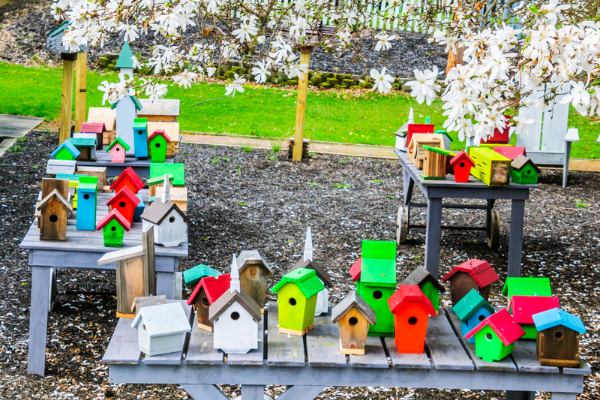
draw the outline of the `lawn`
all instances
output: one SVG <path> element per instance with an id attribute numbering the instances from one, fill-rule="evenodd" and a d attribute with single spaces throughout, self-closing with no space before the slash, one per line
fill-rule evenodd
<path id="1" fill-rule="evenodd" d="M 393 145 L 395 131 L 405 122 L 410 107 L 414 108 L 416 121 L 423 121 L 426 116 L 430 116 L 433 123 L 440 127 L 444 120 L 440 102 L 435 102 L 432 106 L 420 105 L 402 92 L 385 96 L 374 93 L 358 96 L 343 91 L 309 91 L 307 101 L 306 136 L 314 140 L 385 145 Z M 296 104 L 295 91 L 284 88 L 265 88 L 248 85 L 243 93 L 238 93 L 235 97 L 217 101 L 211 101 L 195 106 L 191 105 L 200 101 L 224 97 L 223 85 L 200 83 L 189 89 L 181 89 L 176 86 L 170 87 L 167 97 L 181 99 L 181 112 L 180 121 L 182 130 L 285 138 L 293 136 Z M 62 76 L 61 68 L 39 67 L 26 67 L 0 62 L 0 113 L 38 116 L 50 120 L 59 120 Z M 592 121 L 573 110 L 570 114 L 570 125 L 579 128 L 581 141 L 573 145 L 572 158 L 600 158 L 600 145 L 595 143 L 599 133 L 600 121 Z M 115 73 L 103 73 L 89 72 L 87 78 L 87 107 L 101 107 L 102 93 L 97 88 L 103 80 L 114 81 L 118 79 Z M 462 145 L 455 140 L 452 148 L 459 149 Z"/>

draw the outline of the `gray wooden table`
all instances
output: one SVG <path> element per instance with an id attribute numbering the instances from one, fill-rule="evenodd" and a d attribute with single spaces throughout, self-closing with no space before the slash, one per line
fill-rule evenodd
<path id="1" fill-rule="evenodd" d="M 107 176 L 111 177 L 118 176 L 128 167 L 132 167 L 138 176 L 142 178 L 149 178 L 149 171 L 151 160 L 150 158 L 138 158 L 131 156 L 127 156 L 124 163 L 111 163 L 110 152 L 106 152 L 106 146 L 104 146 L 102 150 L 97 150 L 97 161 L 77 161 L 77 166 L 96 167 L 107 167 Z M 174 157 L 170 157 L 165 160 L 166 163 L 174 163 Z"/>
<path id="2" fill-rule="evenodd" d="M 367 386 L 526 391 L 524 395 L 507 391 L 507 397 L 513 399 L 532 399 L 536 391 L 552 392 L 552 400 L 576 399 L 576 393 L 583 392 L 583 376 L 592 373 L 583 360 L 580 368 L 561 368 L 540 366 L 535 351 L 535 341 L 518 341 L 512 355 L 500 362 L 486 362 L 475 356 L 474 345 L 467 343 L 460 335 L 460 323 L 451 311 L 441 310 L 440 315 L 429 319 L 425 354 L 397 354 L 393 338 L 368 337 L 366 356 L 340 355 L 338 326 L 331 323 L 330 313 L 315 318 L 315 328 L 303 337 L 281 334 L 277 330 L 278 316 L 276 303 L 268 304 L 260 330 L 261 342 L 258 349 L 245 354 L 226 354 L 213 348 L 212 334 L 198 329 L 196 319 L 188 306 L 182 301 L 194 329 L 186 338 L 183 351 L 155 357 L 145 357 L 139 350 L 136 330 L 131 327 L 131 319 L 120 319 L 102 360 L 109 368 L 110 383 L 155 384 L 178 384 L 196 399 L 226 399 L 215 385 L 222 384 L 241 385 L 243 400 L 263 400 L 264 385 L 287 385 L 288 389 L 279 399 L 313 399 L 327 386 Z"/>
<path id="3" fill-rule="evenodd" d="M 104 246 L 102 231 L 88 231 L 76 230 L 76 210 L 68 221 L 66 242 L 48 241 L 40 241 L 36 219 L 32 224 L 21 244 L 20 247 L 29 251 L 29 261 L 32 271 L 28 361 L 28 374 L 44 375 L 45 363 L 45 353 L 47 338 L 47 324 L 48 314 L 56 294 L 56 270 L 61 269 L 92 270 L 115 270 L 115 263 L 97 266 L 97 261 L 106 253 L 120 249 Z M 179 246 L 167 248 L 160 246 L 155 247 L 155 266 L 157 274 L 157 294 L 163 294 L 173 299 L 173 288 L 174 274 L 178 269 L 178 258 L 188 257 L 188 244 L 184 243 Z M 124 233 L 124 247 L 138 246 L 142 244 L 142 222 L 134 222 L 130 231 Z M 96 220 L 99 221 L 108 214 L 107 202 L 114 193 L 98 193 Z M 148 198 L 148 190 L 143 188 L 140 193 L 145 202 Z"/>
<path id="4" fill-rule="evenodd" d="M 512 200 L 508 262 L 508 276 L 520 276 L 525 202 L 529 197 L 530 190 L 537 188 L 537 185 L 529 184 L 517 184 L 512 182 L 507 186 L 489 186 L 472 176 L 467 183 L 456 183 L 452 175 L 447 175 L 446 180 L 424 180 L 419 176 L 422 172 L 411 162 L 407 153 L 394 149 L 403 168 L 404 186 L 404 206 L 408 208 L 408 216 L 410 216 L 410 207 L 427 207 L 425 262 L 425 267 L 434 277 L 438 278 L 441 229 L 451 229 L 455 227 L 441 227 L 442 208 L 482 209 L 487 211 L 486 226 L 481 228 L 468 227 L 468 229 L 481 229 L 489 232 L 494 203 L 498 199 L 507 199 Z M 487 200 L 487 204 L 483 205 L 445 204 L 442 200 L 447 198 L 464 199 L 482 199 Z M 426 204 L 415 203 L 411 201 L 415 184 L 422 191 L 427 200 Z"/>

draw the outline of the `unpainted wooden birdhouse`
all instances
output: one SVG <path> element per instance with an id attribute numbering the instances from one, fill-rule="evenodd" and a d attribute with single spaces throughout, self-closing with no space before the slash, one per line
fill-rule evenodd
<path id="1" fill-rule="evenodd" d="M 144 184 L 136 173 L 132 167 L 128 167 L 120 174 L 110 186 L 110 190 L 117 193 L 124 188 L 127 187 L 130 189 L 133 194 L 138 194 L 138 192 L 146 186 Z"/>
<path id="2" fill-rule="evenodd" d="M 435 311 L 430 301 L 420 289 L 417 285 L 402 285 L 388 300 L 389 309 L 394 316 L 395 334 L 395 342 L 398 353 L 422 354 L 424 350 L 425 340 L 429 316 L 435 316 Z"/>
<path id="3" fill-rule="evenodd" d="M 267 288 L 267 284 L 269 277 L 273 274 L 267 261 L 262 258 L 258 251 L 254 250 L 243 250 L 236 259 L 241 283 L 241 289 L 245 292 L 258 304 L 261 309 L 264 307 Z"/>
<path id="4" fill-rule="evenodd" d="M 580 366 L 580 358 L 579 345 L 580 335 L 585 333 L 586 329 L 580 318 L 565 311 L 555 308 L 533 315 L 533 318 L 537 332 L 537 341 L 536 345 L 537 353 L 541 365 L 576 368 Z"/>
<path id="5" fill-rule="evenodd" d="M 193 305 L 197 318 L 199 328 L 211 332 L 213 331 L 213 325 L 209 318 L 209 306 L 221 297 L 225 292 L 229 290 L 230 284 L 230 274 L 222 274 L 224 275 L 213 276 L 209 276 L 201 278 L 187 301 L 187 305 Z"/>
<path id="6" fill-rule="evenodd" d="M 338 323 L 340 330 L 340 354 L 365 355 L 366 343 L 370 325 L 376 325 L 376 315 L 374 310 L 358 295 L 356 291 L 352 291 L 339 303 L 332 309 L 332 323 Z"/>
<path id="7" fill-rule="evenodd" d="M 489 362 L 502 360 L 511 353 L 514 347 L 514 343 L 526 333 L 523 330 L 505 308 L 500 310 L 485 319 L 469 332 L 465 337 L 468 340 L 475 336 L 476 355 L 484 360 Z"/>
<path id="8" fill-rule="evenodd" d="M 40 227 L 40 240 L 46 240 L 67 241 L 67 222 L 69 214 L 73 212 L 72 206 L 60 193 L 57 189 L 54 189 L 36 205 L 39 212 L 40 210 L 42 223 Z"/>
<path id="9" fill-rule="evenodd" d="M 140 202 L 140 200 L 128 187 L 124 187 L 111 198 L 107 203 L 109 210 L 115 209 L 119 211 L 123 217 L 124 217 L 131 223 L 133 220 L 133 216 L 136 208 Z"/>
<path id="10" fill-rule="evenodd" d="M 476 289 L 483 298 L 487 301 L 491 290 L 491 284 L 500 279 L 487 261 L 472 259 L 461 264 L 453 268 L 442 280 L 444 282 L 450 280 L 452 305 L 456 305 L 471 289 Z"/>
<path id="11" fill-rule="evenodd" d="M 437 315 L 439 307 L 440 293 L 445 291 L 444 287 L 423 267 L 417 267 L 400 285 L 417 285 L 425 295 L 431 302 Z"/>
<path id="12" fill-rule="evenodd" d="M 511 298 L 506 308 L 518 324 L 519 323 L 525 332 L 525 335 L 520 338 L 523 339 L 531 339 L 535 340 L 537 336 L 537 331 L 533 319 L 533 315 L 552 309 L 560 307 L 559 302 L 559 298 L 555 296 L 524 296 L 516 295 Z"/>
<path id="13" fill-rule="evenodd" d="M 457 304 L 452 307 L 452 310 L 461 321 L 461 334 L 465 336 L 480 323 L 495 312 L 494 308 L 474 289 L 470 289 L 472 290 L 460 300 Z M 476 339 L 472 336 L 467 342 L 474 344 Z"/>
<path id="14" fill-rule="evenodd" d="M 138 342 L 140 351 L 149 356 L 155 356 L 177 352 L 182 352 L 186 334 L 192 330 L 183 307 L 179 301 L 174 303 L 162 304 L 142 308 L 135 317 L 132 323 L 132 328 L 137 328 L 138 332 Z"/>

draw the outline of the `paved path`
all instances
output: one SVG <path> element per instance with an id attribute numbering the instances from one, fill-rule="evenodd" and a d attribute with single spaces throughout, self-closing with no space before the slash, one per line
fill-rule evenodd
<path id="1" fill-rule="evenodd" d="M 0 114 L 0 156 L 2 156 L 8 148 L 12 146 L 18 138 L 22 137 L 43 122 L 43 118 L 16 116 L 12 115 Z"/>

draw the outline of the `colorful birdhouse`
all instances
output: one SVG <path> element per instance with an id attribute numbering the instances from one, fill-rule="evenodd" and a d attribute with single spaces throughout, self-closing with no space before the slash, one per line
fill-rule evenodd
<path id="1" fill-rule="evenodd" d="M 508 296 L 509 303 L 514 295 L 527 296 L 541 296 L 545 297 L 552 296 L 550 281 L 548 277 L 508 277 L 502 289 L 502 295 Z"/>
<path id="2" fill-rule="evenodd" d="M 116 63 L 116 68 L 119 68 L 119 72 L 123 74 L 125 79 L 131 79 L 134 77 L 133 72 L 134 69 L 133 54 L 127 41 L 125 41 L 122 48 Z M 141 111 L 141 105 L 139 109 Z"/>
<path id="3" fill-rule="evenodd" d="M 61 195 L 57 189 L 54 189 L 37 204 L 37 208 L 41 213 L 40 240 L 47 240 L 66 241 L 68 216 L 73 212 L 73 210 L 69 202 Z"/>
<path id="4" fill-rule="evenodd" d="M 444 288 L 424 267 L 417 267 L 400 285 L 417 285 L 425 295 L 431 302 L 437 315 L 439 307 L 440 292 L 445 292 Z"/>
<path id="5" fill-rule="evenodd" d="M 332 323 L 338 323 L 340 330 L 340 354 L 364 355 L 365 351 L 369 327 L 376 324 L 376 315 L 374 310 L 358 295 L 356 291 L 352 291 L 339 303 L 332 309 Z"/>
<path id="6" fill-rule="evenodd" d="M 491 148 L 485 147 L 468 147 L 468 153 L 475 164 L 471 171 L 471 174 L 489 186 L 503 186 L 509 184 L 511 160 L 495 152 Z"/>
<path id="7" fill-rule="evenodd" d="M 136 208 L 140 201 L 140 199 L 134 195 L 132 191 L 128 187 L 124 187 L 114 196 L 107 202 L 108 207 L 109 205 L 109 210 L 117 209 L 123 217 L 127 219 L 131 223 L 133 220 L 133 216 Z"/>
<path id="8" fill-rule="evenodd" d="M 155 356 L 177 352 L 182 352 L 186 334 L 191 331 L 191 327 L 181 303 L 176 302 L 141 308 L 135 317 L 131 325 L 133 329 L 137 328 L 138 332 L 138 342 L 140 351 L 149 356 Z"/>
<path id="9" fill-rule="evenodd" d="M 486 143 L 491 144 L 506 144 L 510 142 L 510 129 L 509 124 L 511 120 L 511 115 L 504 115 L 505 123 L 505 127 L 501 130 L 497 128 L 494 131 L 492 136 L 487 138 Z"/>
<path id="10" fill-rule="evenodd" d="M 97 190 L 97 184 L 91 183 L 80 182 L 77 189 L 79 201 L 78 202 L 78 207 L 76 215 L 76 226 L 77 230 L 89 230 L 94 231 L 96 227 Z"/>
<path id="11" fill-rule="evenodd" d="M 148 147 L 147 118 L 135 118 L 133 126 L 133 141 L 134 147 L 135 157 L 140 158 L 144 158 L 149 156 L 148 151 Z"/>
<path id="12" fill-rule="evenodd" d="M 110 190 L 117 193 L 125 187 L 128 187 L 133 194 L 138 194 L 138 192 L 146 186 L 144 184 L 139 177 L 131 167 L 128 167 L 117 177 L 110 187 Z"/>
<path id="13" fill-rule="evenodd" d="M 60 173 L 56 175 L 56 179 L 68 180 L 68 188 L 74 188 L 75 193 L 72 197 L 72 207 L 75 211 L 77 208 L 77 188 L 82 177 L 88 177 L 87 175 L 65 174 Z"/>
<path id="14" fill-rule="evenodd" d="M 493 150 L 498 153 L 511 160 L 515 160 L 517 157 L 521 156 L 525 156 L 526 152 L 525 147 L 505 146 L 495 146 L 497 147 L 493 147 Z"/>
<path id="15" fill-rule="evenodd" d="M 281 280 L 270 292 L 277 293 L 278 299 L 279 327 L 279 332 L 295 335 L 302 335 L 309 331 L 314 325 L 314 316 L 318 291 L 324 290 L 324 286 L 319 279 L 314 270 L 300 268 L 283 276 Z"/>
<path id="16" fill-rule="evenodd" d="M 126 152 L 131 148 L 122 138 L 118 137 L 107 147 L 106 151 L 110 153 L 111 159 L 111 163 L 125 163 Z"/>
<path id="17" fill-rule="evenodd" d="M 452 307 L 452 310 L 461 321 L 461 334 L 465 336 L 480 323 L 495 312 L 494 308 L 474 289 L 471 289 L 457 304 Z M 475 344 L 475 338 L 471 337 L 467 342 Z"/>
<path id="18" fill-rule="evenodd" d="M 155 198 L 157 192 L 157 188 L 163 186 L 164 182 L 164 175 L 160 176 L 158 176 L 151 178 L 147 179 L 147 183 L 149 187 L 149 194 L 150 198 Z M 172 174 L 168 174 L 169 182 L 172 186 L 174 179 L 174 178 Z"/>
<path id="19" fill-rule="evenodd" d="M 414 124 L 408 124 L 408 129 L 406 141 L 407 144 L 410 144 L 413 134 L 430 134 L 434 133 L 434 124 L 416 124 L 412 123 Z"/>
<path id="20" fill-rule="evenodd" d="M 82 122 L 80 132 L 83 133 L 92 133 L 96 135 L 96 150 L 102 150 L 103 146 L 104 135 L 106 131 L 106 127 L 104 123 L 86 122 Z"/>
<path id="21" fill-rule="evenodd" d="M 360 292 L 360 281 L 362 265 L 362 259 L 360 256 L 359 258 L 352 266 L 349 271 L 352 279 L 355 282 L 357 291 Z"/>
<path id="22" fill-rule="evenodd" d="M 170 140 L 169 136 L 166 134 L 164 130 L 155 130 L 148 138 L 148 145 L 150 152 L 151 161 L 157 163 L 162 163 L 166 160 L 167 145 Z"/>
<path id="23" fill-rule="evenodd" d="M 398 353 L 423 354 L 426 335 L 429 316 L 434 316 L 436 313 L 430 301 L 420 289 L 417 285 L 402 285 L 388 300 L 389 309 L 394 316 L 395 334 L 395 342 Z"/>
<path id="24" fill-rule="evenodd" d="M 468 182 L 471 171 L 471 168 L 475 166 L 474 162 L 468 154 L 462 149 L 457 155 L 450 159 L 450 164 L 452 165 L 454 172 L 455 181 L 458 182 L 464 183 Z"/>
<path id="25" fill-rule="evenodd" d="M 464 338 L 469 339 L 475 336 L 476 355 L 484 360 L 489 362 L 501 360 L 511 353 L 514 347 L 514 342 L 525 334 L 523 330 L 506 309 L 503 309 L 486 318 L 468 333 Z"/>
<path id="26" fill-rule="evenodd" d="M 576 368 L 580 366 L 579 347 L 580 335 L 585 333 L 586 329 L 581 319 L 563 310 L 555 308 L 533 315 L 533 319 L 537 332 L 537 343 L 536 341 L 537 354 L 541 365 Z"/>
<path id="27" fill-rule="evenodd" d="M 66 140 L 73 144 L 80 152 L 80 153 L 76 160 L 81 161 L 96 161 L 96 139 L 86 138 L 76 137 L 78 138 L 73 137 Z"/>
<path id="28" fill-rule="evenodd" d="M 537 336 L 537 332 L 532 316 L 550 309 L 559 308 L 559 298 L 555 296 L 551 296 L 547 297 L 543 296 L 527 296 L 513 295 L 506 308 L 518 324 L 519 323 L 525 332 L 525 335 L 520 339 L 531 339 L 535 340 Z"/>
<path id="29" fill-rule="evenodd" d="M 524 156 L 520 156 L 512 161 L 511 166 L 511 178 L 515 183 L 526 184 L 536 184 L 538 180 L 538 176 L 541 171 L 533 162 L 530 158 Z"/>
<path id="30" fill-rule="evenodd" d="M 149 172 L 150 178 L 161 177 L 161 179 L 164 179 L 164 175 L 171 175 L 174 179 L 169 179 L 174 187 L 185 186 L 185 165 L 182 163 L 151 163 Z"/>
<path id="31" fill-rule="evenodd" d="M 220 272 L 210 267 L 203 264 L 200 264 L 187 270 L 183 271 L 183 276 L 184 284 L 189 286 L 197 284 L 202 279 L 206 277 L 215 277 L 220 275 Z"/>
<path id="32" fill-rule="evenodd" d="M 212 332 L 213 325 L 209 318 L 209 306 L 215 302 L 222 294 L 229 290 L 230 284 L 230 274 L 223 274 L 225 275 L 209 276 L 201 278 L 187 301 L 187 305 L 193 305 L 194 309 L 196 312 L 199 328 L 207 331 Z"/>
<path id="33" fill-rule="evenodd" d="M 134 195 L 140 200 L 140 201 L 134 210 L 133 218 L 134 219 L 132 220 L 137 222 L 141 221 L 141 216 L 145 210 L 145 204 L 141 195 L 139 194 Z"/>
<path id="34" fill-rule="evenodd" d="M 109 214 L 100 221 L 96 227 L 96 230 L 103 229 L 104 245 L 106 247 L 122 247 L 123 244 L 124 232 L 130 230 L 131 224 L 117 209 L 113 209 Z"/>
<path id="35" fill-rule="evenodd" d="M 137 116 L 138 111 L 142 109 L 142 106 L 138 99 L 134 96 L 125 96 L 112 105 L 111 109 L 116 109 L 116 119 L 115 128 L 116 138 L 120 138 L 126 143 L 133 145 L 134 141 L 133 128 L 134 121 Z M 129 147 L 126 150 L 128 155 L 134 155 L 133 149 Z"/>
<path id="36" fill-rule="evenodd" d="M 74 144 L 67 140 L 57 147 L 51 154 L 51 156 L 58 160 L 67 160 L 69 161 L 77 159 L 81 153 L 75 146 Z"/>
<path id="37" fill-rule="evenodd" d="M 268 278 L 273 274 L 268 264 L 256 250 L 243 250 L 236 259 L 241 283 L 241 289 L 245 292 L 258 304 L 261 309 L 264 308 L 265 298 Z"/>
<path id="38" fill-rule="evenodd" d="M 472 259 L 453 268 L 442 280 L 443 282 L 450 280 L 452 304 L 455 305 L 472 289 L 477 290 L 482 297 L 487 301 L 491 290 L 491 284 L 498 280 L 499 277 L 487 261 Z"/>

